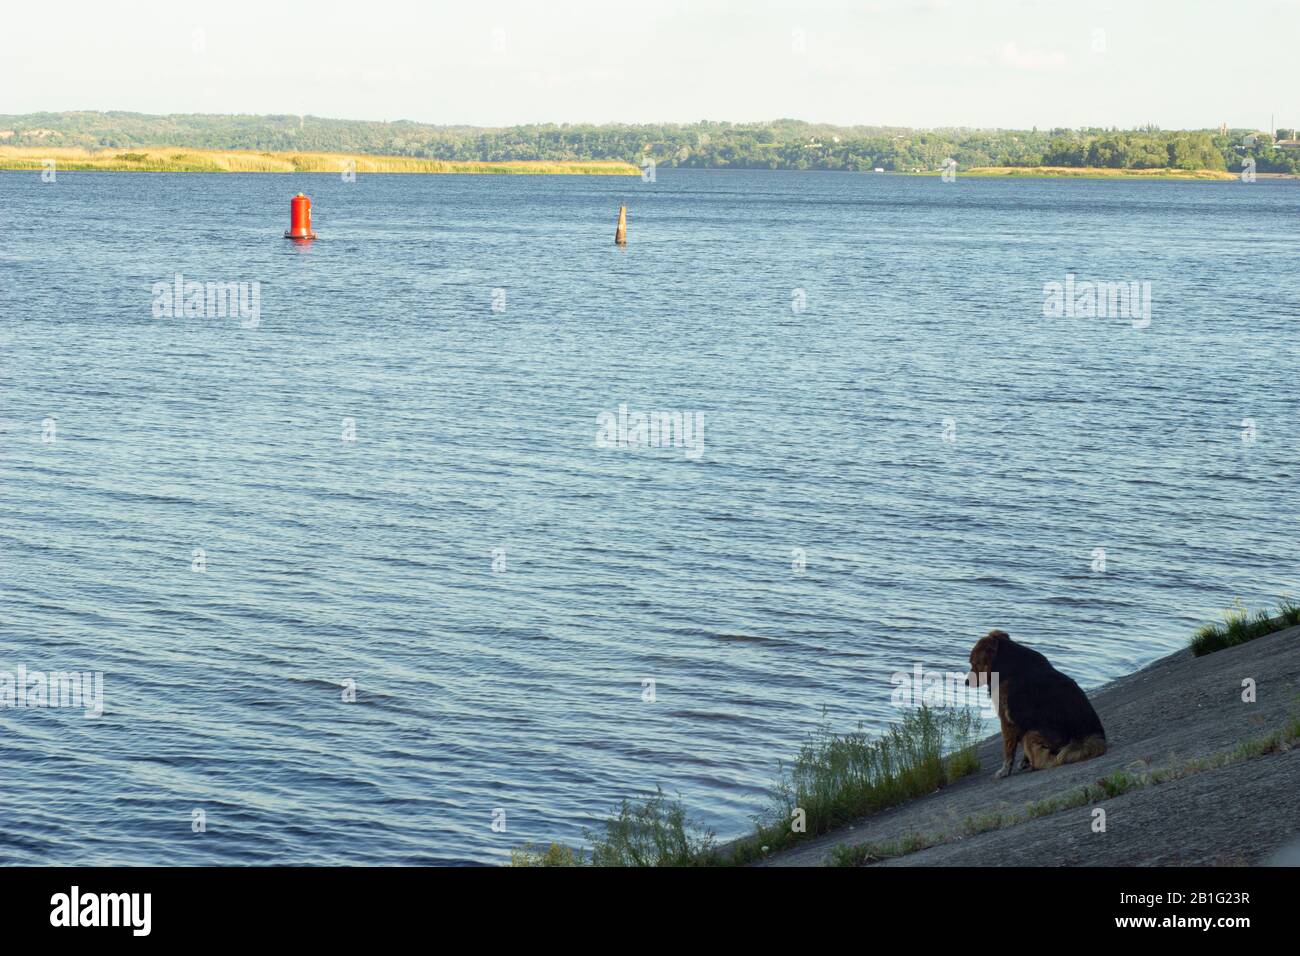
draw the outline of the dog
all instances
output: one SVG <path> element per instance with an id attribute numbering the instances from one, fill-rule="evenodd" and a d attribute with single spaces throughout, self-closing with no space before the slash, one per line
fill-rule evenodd
<path id="1" fill-rule="evenodd" d="M 973 687 L 984 685 L 997 690 L 996 710 L 1000 718 L 1004 760 L 995 777 L 1000 779 L 1010 775 L 1018 746 L 1023 744 L 1023 756 L 1019 770 L 1037 770 L 1085 760 L 1105 754 L 1107 746 L 1104 728 L 1094 708 L 1076 682 L 1053 667 L 1042 653 L 1014 641 L 1003 630 L 992 630 L 975 644 L 970 655 L 971 671 L 966 681 Z M 996 686 L 990 682 L 990 674 L 997 674 Z"/>

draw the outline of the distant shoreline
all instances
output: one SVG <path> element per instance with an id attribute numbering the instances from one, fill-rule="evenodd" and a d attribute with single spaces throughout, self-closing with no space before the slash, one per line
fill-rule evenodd
<path id="1" fill-rule="evenodd" d="M 299 157 L 299 163 L 265 171 L 336 171 L 311 168 L 307 156 L 345 156 L 357 160 L 361 172 L 576 172 L 632 174 L 631 166 L 669 168 L 852 172 L 889 171 L 895 175 L 935 174 L 955 161 L 958 175 L 1111 179 L 1145 178 L 1226 182 L 1252 165 L 1261 179 L 1266 173 L 1300 177 L 1300 141 L 1297 128 L 1218 127 L 1198 129 L 1083 127 L 1076 129 L 931 128 L 811 123 L 786 118 L 754 122 L 540 123 L 495 127 L 338 119 L 309 115 L 193 114 L 152 115 L 125 111 L 66 111 L 0 115 L 0 167 L 5 146 L 23 150 L 82 149 L 101 159 L 130 151 L 160 153 L 167 165 L 143 165 L 161 171 L 228 171 L 223 156 Z M 368 168 L 360 161 L 373 156 L 382 168 Z M 141 165 L 110 165 L 115 169 L 140 169 Z M 518 162 L 540 162 L 546 166 L 522 167 Z M 43 158 L 35 151 L 24 158 Z"/>
<path id="2" fill-rule="evenodd" d="M 44 170 L 52 160 L 55 171 L 233 173 L 422 174 L 586 175 L 640 176 L 640 169 L 632 164 L 615 161 L 507 161 L 497 162 L 455 161 L 331 152 L 262 152 L 247 150 L 211 150 L 182 147 L 135 147 L 92 151 L 78 147 L 0 147 L 0 170 Z"/>
<path id="3" fill-rule="evenodd" d="M 52 160 L 55 171 L 200 173 L 433 174 L 558 175 L 589 175 L 640 176 L 641 167 L 617 160 L 553 161 L 541 160 L 499 161 L 460 161 L 336 152 L 227 150 L 167 146 L 90 149 L 79 147 L 26 147 L 0 146 L 0 171 L 44 170 Z M 985 166 L 956 169 L 957 178 L 1006 178 L 1233 182 L 1241 178 L 1236 172 L 1206 169 L 1074 167 L 1062 166 Z M 943 175 L 940 170 L 911 171 L 867 171 L 810 169 L 773 171 L 844 173 L 873 176 L 933 177 Z M 701 171 L 770 171 L 741 166 L 705 167 Z M 1300 179 L 1293 174 L 1257 172 L 1257 179 Z"/>
<path id="4" fill-rule="evenodd" d="M 1186 170 L 1167 168 L 1141 169 L 1129 168 L 1040 166 L 1034 167 L 1005 166 L 1001 167 L 991 166 L 957 170 L 957 176 L 983 178 L 1063 178 L 1162 180 L 1231 181 L 1239 179 L 1239 175 L 1227 171 L 1206 169 Z M 1285 175 L 1259 173 L 1258 177 L 1281 178 L 1293 178 Z M 910 175 L 935 176 L 940 172 L 923 172 Z"/>

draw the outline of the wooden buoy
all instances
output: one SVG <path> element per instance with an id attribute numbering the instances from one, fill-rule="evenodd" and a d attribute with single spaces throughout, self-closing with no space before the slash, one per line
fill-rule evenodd
<path id="1" fill-rule="evenodd" d="M 619 211 L 617 226 L 616 225 L 615 241 L 616 245 L 627 245 L 627 211 L 625 205 L 621 205 Z"/>

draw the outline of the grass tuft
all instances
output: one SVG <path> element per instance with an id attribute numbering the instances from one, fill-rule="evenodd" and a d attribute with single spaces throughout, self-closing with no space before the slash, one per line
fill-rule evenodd
<path id="1" fill-rule="evenodd" d="M 616 815 L 604 823 L 605 833 L 599 837 L 592 837 L 591 865 L 607 867 L 676 867 L 706 865 L 712 862 L 716 851 L 713 831 L 700 827 L 690 820 L 680 800 L 669 800 L 659 788 L 654 795 L 640 802 L 623 801 Z"/>
<path id="2" fill-rule="evenodd" d="M 544 850 L 540 850 L 530 843 L 512 851 L 510 866 L 515 867 L 572 867 L 584 865 L 585 857 L 582 851 L 573 849 L 563 844 L 553 842 Z"/>
<path id="3" fill-rule="evenodd" d="M 1300 606 L 1288 598 L 1279 603 L 1276 615 L 1263 610 L 1251 614 L 1239 600 L 1223 613 L 1223 622 L 1206 624 L 1196 631 L 1190 641 L 1190 646 L 1194 656 L 1201 656 L 1244 643 L 1289 627 L 1300 625 Z"/>
<path id="4" fill-rule="evenodd" d="M 717 851 L 713 832 L 694 823 L 679 799 L 670 799 L 658 788 L 655 794 L 640 801 L 624 800 L 614 815 L 603 823 L 603 833 L 585 833 L 591 847 L 589 852 L 552 842 L 546 850 L 539 850 L 530 843 L 511 852 L 511 866 L 684 867 L 710 865 L 716 862 Z"/>
<path id="5" fill-rule="evenodd" d="M 741 859 L 756 847 L 780 849 L 897 804 L 935 791 L 979 768 L 974 748 L 981 735 L 982 719 L 977 711 L 966 709 L 938 709 L 922 706 L 906 713 L 901 721 L 876 737 L 863 730 L 836 736 L 825 724 L 806 742 L 792 764 L 781 766 L 769 812 L 757 821 L 757 836 L 734 849 Z M 802 830 L 792 825 L 797 818 L 802 821 Z"/>
<path id="6" fill-rule="evenodd" d="M 917 852 L 935 845 L 935 839 L 918 833 L 908 833 L 897 840 L 885 843 L 865 843 L 835 847 L 826 860 L 828 865 L 838 867 L 855 867 L 868 865 Z"/>

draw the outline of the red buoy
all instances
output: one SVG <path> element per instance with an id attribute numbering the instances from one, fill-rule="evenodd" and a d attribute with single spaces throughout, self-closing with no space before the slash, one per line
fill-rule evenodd
<path id="1" fill-rule="evenodd" d="M 289 231 L 285 232 L 284 237 L 288 239 L 303 240 L 315 239 L 316 235 L 311 229 L 311 199 L 305 195 L 300 193 L 291 199 L 291 226 Z"/>

